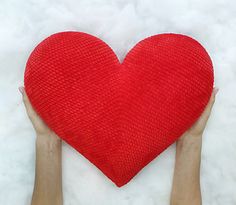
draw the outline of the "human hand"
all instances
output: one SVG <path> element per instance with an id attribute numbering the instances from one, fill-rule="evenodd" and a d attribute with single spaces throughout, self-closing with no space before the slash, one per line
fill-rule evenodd
<path id="1" fill-rule="evenodd" d="M 29 118 L 31 121 L 36 132 L 37 136 L 43 137 L 45 138 L 49 138 L 50 135 L 50 139 L 56 139 L 56 140 L 60 139 L 45 123 L 39 116 L 35 111 L 32 106 L 30 102 L 23 86 L 18 88 L 20 89 L 19 90 L 22 94 L 23 101 Z"/>
<path id="2" fill-rule="evenodd" d="M 192 204 L 198 205 L 202 204 L 201 192 L 200 181 L 200 168 L 201 158 L 202 140 L 202 136 L 211 112 L 213 106 L 215 101 L 215 97 L 219 89 L 214 88 L 211 96 L 207 105 L 205 109 L 197 121 L 177 140 L 176 147 L 176 158 L 174 175 L 172 189 L 171 200 L 171 204 L 182 204 L 180 205 L 188 204 Z"/>
<path id="3" fill-rule="evenodd" d="M 198 137 L 202 136 L 203 133 L 210 115 L 211 113 L 211 111 L 215 101 L 215 97 L 217 93 L 219 90 L 218 88 L 214 88 L 212 94 L 208 103 L 204 111 L 198 120 L 193 124 L 191 128 L 186 131 L 180 138 L 178 141 L 190 137 Z"/>

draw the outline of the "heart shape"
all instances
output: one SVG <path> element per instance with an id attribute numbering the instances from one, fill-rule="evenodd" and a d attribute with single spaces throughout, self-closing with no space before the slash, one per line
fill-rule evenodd
<path id="1" fill-rule="evenodd" d="M 48 37 L 37 46 L 31 54 L 27 62 L 24 79 L 25 89 L 31 103 L 38 114 L 56 134 L 79 152 L 98 168 L 119 187 L 127 183 L 145 166 L 179 138 L 200 116 L 208 102 L 212 92 L 214 79 L 212 62 L 206 51 L 196 40 L 181 34 L 160 34 L 149 37 L 136 44 L 128 53 L 121 64 L 116 55 L 108 45 L 97 37 L 81 32 L 61 32 Z"/>

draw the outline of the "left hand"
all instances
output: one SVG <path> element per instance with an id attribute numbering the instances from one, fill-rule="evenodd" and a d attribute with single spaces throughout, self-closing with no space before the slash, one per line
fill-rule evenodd
<path id="1" fill-rule="evenodd" d="M 219 89 L 218 88 L 214 88 L 212 94 L 208 103 L 204 111 L 200 117 L 192 126 L 192 127 L 183 134 L 180 139 L 186 138 L 184 137 L 186 136 L 190 136 L 197 137 L 202 136 L 203 133 L 205 128 L 213 107 L 215 101 L 215 97 Z"/>

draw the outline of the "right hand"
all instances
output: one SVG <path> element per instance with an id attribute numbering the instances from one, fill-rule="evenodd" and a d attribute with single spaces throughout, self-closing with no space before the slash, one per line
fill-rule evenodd
<path id="1" fill-rule="evenodd" d="M 32 106 L 30 102 L 23 86 L 19 87 L 19 89 L 20 93 L 21 92 L 23 100 L 28 116 L 31 121 L 36 132 L 37 136 L 50 136 L 56 139 L 60 139 L 45 123 L 39 116 L 35 111 Z"/>

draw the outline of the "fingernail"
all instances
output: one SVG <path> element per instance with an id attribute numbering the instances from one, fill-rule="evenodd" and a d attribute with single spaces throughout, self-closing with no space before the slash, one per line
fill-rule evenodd
<path id="1" fill-rule="evenodd" d="M 24 88 L 25 87 L 21 86 L 18 88 L 21 93 L 23 94 L 24 90 Z"/>

